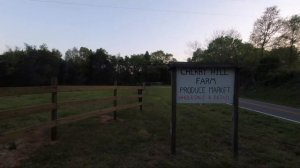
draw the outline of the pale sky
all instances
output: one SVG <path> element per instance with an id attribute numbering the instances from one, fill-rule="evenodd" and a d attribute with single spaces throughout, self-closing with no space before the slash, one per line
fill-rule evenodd
<path id="1" fill-rule="evenodd" d="M 38 46 L 44 43 L 46 43 L 50 49 L 55 48 L 60 50 L 63 54 L 67 49 L 84 46 L 94 50 L 98 48 L 103 48 L 113 55 L 119 54 L 122 56 L 162 50 L 173 54 L 176 59 L 184 61 L 191 56 L 187 44 L 189 42 L 197 40 L 204 46 L 215 31 L 233 29 L 237 30 L 241 34 L 243 41 L 248 41 L 255 20 L 262 15 L 266 7 L 277 5 L 283 18 L 295 14 L 300 14 L 300 0 L 185 0 L 0 0 L 0 53 L 6 51 L 8 47 L 13 48 L 17 46 L 22 48 L 25 43 Z"/>

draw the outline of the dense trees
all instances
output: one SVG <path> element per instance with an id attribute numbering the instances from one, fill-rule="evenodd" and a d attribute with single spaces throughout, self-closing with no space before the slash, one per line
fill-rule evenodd
<path id="1" fill-rule="evenodd" d="M 193 53 L 193 57 L 188 61 L 195 62 L 219 64 L 233 64 L 241 67 L 241 81 L 244 86 L 265 85 L 269 85 L 276 84 L 295 78 L 299 78 L 300 71 L 299 52 L 295 46 L 289 47 L 281 47 L 275 48 L 271 50 L 264 50 L 264 55 L 260 56 L 261 48 L 255 48 L 252 44 L 248 43 L 243 43 L 241 39 L 234 39 L 233 37 L 225 36 L 221 36 L 211 41 L 208 45 L 207 49 L 203 49 L 199 48 Z"/>
<path id="2" fill-rule="evenodd" d="M 237 32 L 232 30 L 228 31 L 223 31 L 213 35 L 213 39 L 209 43 L 206 49 L 201 48 L 195 49 L 192 58 L 188 59 L 188 61 L 195 62 L 209 63 L 234 64 L 241 67 L 241 78 L 243 86 L 268 85 L 274 85 L 288 81 L 299 81 L 300 71 L 300 55 L 299 50 L 300 44 L 300 18 L 298 15 L 294 15 L 286 19 L 282 19 L 279 14 L 279 10 L 278 10 L 276 6 L 267 8 L 262 17 L 255 22 L 253 31 L 250 37 L 250 43 L 242 42 Z"/>
<path id="3" fill-rule="evenodd" d="M 61 62 L 62 61 L 60 52 L 58 50 L 54 50 L 50 51 L 46 45 L 42 45 L 38 48 L 25 44 L 25 50 L 10 50 L 6 52 L 0 56 L 0 81 L 2 86 L 28 85 L 45 84 L 49 83 L 49 79 L 54 76 L 58 76 Z"/>
<path id="4" fill-rule="evenodd" d="M 50 84 L 51 77 L 59 77 L 59 84 L 88 84 L 92 85 L 101 84 L 112 84 L 116 80 L 121 84 L 135 84 L 145 82 L 156 82 L 169 83 L 169 74 L 167 64 L 171 61 L 175 61 L 172 54 L 164 53 L 162 50 L 151 53 L 147 52 L 144 54 L 133 55 L 129 57 L 111 56 L 106 50 L 101 48 L 94 51 L 84 47 L 78 49 L 75 47 L 66 51 L 64 59 L 58 50 L 49 50 L 46 45 L 41 45 L 39 48 L 25 44 L 25 49 L 21 50 L 20 49 L 10 50 L 0 55 L 0 86 L 16 86 L 41 85 Z"/>

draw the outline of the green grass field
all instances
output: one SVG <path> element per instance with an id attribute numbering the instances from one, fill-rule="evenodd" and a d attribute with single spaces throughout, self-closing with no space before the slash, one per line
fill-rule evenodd
<path id="1" fill-rule="evenodd" d="M 264 168 L 289 167 L 300 167 L 300 125 L 295 124 L 259 114 L 242 110 L 240 112 L 240 154 L 238 162 L 232 158 L 231 145 L 231 117 L 232 107 L 224 105 L 178 105 L 177 118 L 177 156 L 170 156 L 170 87 L 147 87 L 144 98 L 144 107 L 142 113 L 137 108 L 118 112 L 119 121 L 102 122 L 101 117 L 97 117 L 58 127 L 58 136 L 59 140 L 55 143 L 50 143 L 49 138 L 43 138 L 48 141 L 35 151 L 26 159 L 20 162 L 20 167 L 41 167 L 45 168 L 64 167 L 118 167 L 122 168 L 131 167 L 160 167 L 164 168 L 173 167 L 246 167 Z M 50 101 L 50 95 L 30 95 L 26 96 L 4 98 L 0 98 L 0 109 L 15 108 L 22 105 L 30 105 L 38 103 L 45 103 Z M 20 118 L 8 121 L 1 121 L 1 131 L 41 122 L 49 119 L 49 111 L 38 115 L 33 115 L 27 118 Z M 112 92 L 75 92 L 59 94 L 59 101 L 77 100 L 105 96 L 111 96 Z M 111 106 L 112 102 L 95 106 L 67 108 L 59 111 L 59 116 L 65 116 L 101 107 Z M 124 91 L 123 95 L 130 94 Z"/>

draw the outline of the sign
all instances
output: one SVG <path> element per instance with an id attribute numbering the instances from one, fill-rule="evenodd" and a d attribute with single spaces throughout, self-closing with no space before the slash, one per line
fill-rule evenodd
<path id="1" fill-rule="evenodd" d="M 231 65 L 216 65 L 212 64 L 208 65 L 193 63 L 178 62 L 170 64 L 171 75 L 172 95 L 171 120 L 171 153 L 176 155 L 176 118 L 177 104 L 188 103 L 186 104 L 197 103 L 201 104 L 206 103 L 223 103 L 232 104 L 234 108 L 232 116 L 233 121 L 232 124 L 232 147 L 234 156 L 238 156 L 238 111 L 239 103 L 238 98 L 239 78 L 239 68 Z"/>
<path id="2" fill-rule="evenodd" d="M 176 73 L 177 78 L 176 83 L 177 83 L 176 94 L 176 103 L 198 103 L 200 104 L 205 103 L 226 103 L 233 104 L 234 90 L 234 83 L 235 73 L 233 68 L 203 68 L 177 68 Z"/>

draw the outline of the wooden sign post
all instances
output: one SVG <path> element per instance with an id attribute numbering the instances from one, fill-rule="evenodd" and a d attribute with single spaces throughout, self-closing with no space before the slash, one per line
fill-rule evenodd
<path id="1" fill-rule="evenodd" d="M 171 73 L 172 95 L 172 102 L 171 133 L 171 153 L 176 155 L 176 105 L 179 104 L 232 104 L 234 107 L 233 115 L 232 116 L 233 122 L 233 126 L 232 143 L 234 156 L 238 155 L 238 97 L 239 80 L 238 78 L 239 74 L 239 70 L 236 66 L 228 65 L 208 65 L 192 63 L 181 63 L 179 62 L 170 64 Z"/>

